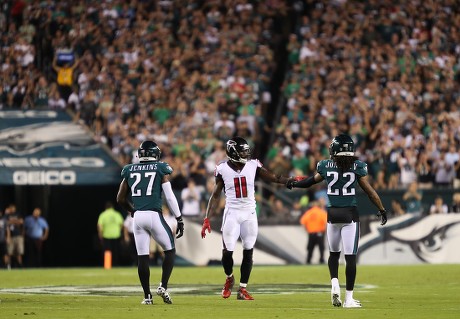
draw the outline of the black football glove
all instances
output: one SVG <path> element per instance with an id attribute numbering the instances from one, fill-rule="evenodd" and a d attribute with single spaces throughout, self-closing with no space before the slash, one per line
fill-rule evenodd
<path id="1" fill-rule="evenodd" d="M 179 238 L 183 236 L 184 230 L 184 223 L 182 217 L 182 216 L 176 218 L 177 222 L 176 238 Z"/>
<path id="2" fill-rule="evenodd" d="M 289 178 L 287 182 L 286 183 L 286 187 L 289 189 L 291 189 L 296 186 L 294 185 L 298 182 L 293 178 Z"/>
<path id="3" fill-rule="evenodd" d="M 381 221 L 381 224 L 382 226 L 386 224 L 387 222 L 387 213 L 385 209 L 381 210 L 379 210 L 378 214 L 377 212 L 377 217 L 379 217 Z"/>

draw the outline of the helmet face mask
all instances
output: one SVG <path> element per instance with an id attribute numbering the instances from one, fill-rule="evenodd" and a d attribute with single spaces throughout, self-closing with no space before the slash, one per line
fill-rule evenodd
<path id="1" fill-rule="evenodd" d="M 343 134 L 339 134 L 332 140 L 329 148 L 329 152 L 331 157 L 336 156 L 354 156 L 355 152 L 355 147 L 354 143 L 352 139 L 349 135 Z"/>
<path id="2" fill-rule="evenodd" d="M 226 146 L 226 153 L 229 160 L 235 163 L 240 163 L 244 164 L 248 162 L 251 158 L 251 149 L 249 145 L 246 140 L 240 137 L 235 137 L 227 141 Z"/>
<path id="3" fill-rule="evenodd" d="M 146 140 L 146 141 L 142 142 L 140 146 L 139 145 L 138 154 L 139 160 L 140 162 L 149 161 L 157 161 L 160 159 L 161 155 L 161 151 L 157 144 L 156 143 L 152 141 Z"/>

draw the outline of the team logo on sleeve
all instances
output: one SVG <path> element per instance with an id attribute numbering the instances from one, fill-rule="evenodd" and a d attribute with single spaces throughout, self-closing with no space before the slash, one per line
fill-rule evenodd
<path id="1" fill-rule="evenodd" d="M 173 171 L 172 167 L 168 164 L 166 164 L 166 170 L 170 173 L 174 172 Z"/>

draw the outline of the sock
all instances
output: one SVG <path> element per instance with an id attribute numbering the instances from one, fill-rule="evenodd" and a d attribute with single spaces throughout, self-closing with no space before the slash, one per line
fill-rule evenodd
<path id="1" fill-rule="evenodd" d="M 161 286 L 166 290 L 168 286 L 169 279 L 171 275 L 174 266 L 175 256 L 175 249 L 170 249 L 172 250 L 165 251 L 164 254 L 164 258 L 162 266 L 162 275 Z"/>
<path id="2" fill-rule="evenodd" d="M 221 260 L 224 271 L 227 276 L 230 276 L 233 272 L 233 263 L 234 265 L 232 254 L 233 256 L 233 251 L 229 251 L 225 249 L 222 252 L 222 260 Z"/>
<path id="3" fill-rule="evenodd" d="M 243 258 L 240 269 L 241 273 L 241 278 L 240 282 L 246 284 L 247 284 L 252 270 L 253 262 L 253 249 L 248 249 L 250 250 L 243 250 Z"/>
<path id="4" fill-rule="evenodd" d="M 356 269 L 356 255 L 345 255 L 346 265 L 345 271 L 346 277 L 346 290 L 353 291 L 356 277 L 357 270 Z"/>
<path id="5" fill-rule="evenodd" d="M 346 290 L 346 300 L 352 300 L 353 298 L 353 290 L 349 291 L 351 290 Z"/>
<path id="6" fill-rule="evenodd" d="M 338 278 L 333 278 L 332 277 L 331 282 L 332 287 L 337 287 L 341 286 L 339 284 Z"/>
<path id="7" fill-rule="evenodd" d="M 141 255 L 143 256 L 138 256 L 138 274 L 140 281 L 142 287 L 144 292 L 144 298 L 147 299 L 151 299 L 151 295 L 149 281 L 150 276 L 149 261 L 149 255 Z"/>
<path id="8" fill-rule="evenodd" d="M 330 274 L 330 278 L 338 278 L 338 272 L 339 264 L 340 252 L 330 252 L 330 255 L 328 261 L 328 266 Z"/>

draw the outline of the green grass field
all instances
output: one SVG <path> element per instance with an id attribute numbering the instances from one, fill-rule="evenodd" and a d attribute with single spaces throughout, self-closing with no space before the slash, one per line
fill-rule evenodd
<path id="1" fill-rule="evenodd" d="M 108 318 L 112 319 L 123 318 L 197 318 L 201 319 L 214 318 L 341 318 L 370 318 L 374 319 L 404 318 L 458 318 L 460 314 L 460 265 L 377 266 L 359 266 L 354 297 L 362 302 L 364 308 L 356 309 L 334 308 L 330 302 L 330 289 L 327 266 L 258 266 L 254 267 L 248 288 L 255 297 L 255 301 L 238 301 L 234 295 L 225 300 L 220 297 L 220 291 L 225 279 L 221 267 L 175 267 L 169 286 L 174 304 L 166 305 L 155 295 L 153 306 L 140 305 L 143 296 L 135 268 L 117 268 L 106 270 L 99 268 L 84 268 L 29 270 L 0 270 L 0 318 L 44 318 L 48 319 L 81 318 L 95 319 Z M 160 279 L 160 268 L 151 268 L 151 283 L 153 292 Z M 340 278 L 343 298 L 345 282 L 344 268 L 341 264 Z M 235 266 L 235 272 L 239 274 L 239 269 Z"/>

